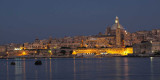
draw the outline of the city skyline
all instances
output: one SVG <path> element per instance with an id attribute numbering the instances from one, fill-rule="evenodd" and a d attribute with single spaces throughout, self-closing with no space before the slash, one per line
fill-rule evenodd
<path id="1" fill-rule="evenodd" d="M 0 19 L 1 23 L 0 24 L 1 28 L 0 33 L 1 31 L 0 38 L 1 36 L 0 44 L 12 43 L 16 43 L 31 42 L 37 37 L 41 39 L 44 39 L 49 37 L 50 35 L 54 38 L 59 37 L 69 36 L 84 35 L 84 36 L 93 35 L 97 34 L 98 32 L 102 32 L 104 33 L 106 28 L 108 25 L 112 25 L 114 22 L 115 16 L 118 16 L 120 18 L 120 22 L 128 32 L 134 32 L 144 30 L 158 29 L 159 28 L 159 21 L 158 21 L 160 17 L 159 15 L 160 11 L 158 11 L 159 6 L 158 4 L 160 1 L 156 0 L 152 1 L 146 0 L 145 2 L 136 0 L 137 1 L 116 1 L 118 0 L 110 1 L 103 1 L 105 0 L 99 1 L 96 0 L 92 1 L 72 1 L 74 0 L 68 1 L 45 1 L 47 2 L 39 1 L 37 4 L 36 1 L 21 1 L 15 0 L 17 1 L 13 1 L 6 2 L 8 1 L 2 1 L 1 4 L 0 11 L 3 13 L 0 13 Z M 118 2 L 114 4 L 114 1 Z M 151 6 L 147 5 L 152 5 L 152 8 Z M 127 6 L 129 7 L 124 7 Z"/>
<path id="2" fill-rule="evenodd" d="M 159 68 L 160 62 L 160 12 L 160 0 L 0 0 L 0 62 L 1 66 L 0 73 L 0 80 L 155 80 L 160 79 L 160 72 Z"/>

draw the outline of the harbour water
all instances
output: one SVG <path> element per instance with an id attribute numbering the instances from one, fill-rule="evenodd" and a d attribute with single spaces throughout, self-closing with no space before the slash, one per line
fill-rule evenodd
<path id="1" fill-rule="evenodd" d="M 50 58 L 34 59 L 0 59 L 0 80 L 160 80 L 160 57 L 144 57 L 146 58 L 138 57 L 110 57 L 106 58 L 56 58 L 48 59 Z M 40 60 L 42 61 L 42 65 L 34 65 L 35 60 Z M 10 65 L 11 62 L 15 61 L 15 65 Z"/>

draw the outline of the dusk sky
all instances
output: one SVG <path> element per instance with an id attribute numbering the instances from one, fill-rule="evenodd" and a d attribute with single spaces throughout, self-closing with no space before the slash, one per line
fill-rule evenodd
<path id="1" fill-rule="evenodd" d="M 16 43 L 31 42 L 37 37 L 40 39 L 46 39 L 50 36 L 54 37 L 52 38 L 57 38 L 67 36 L 86 35 L 94 35 L 100 33 L 98 32 L 102 32 L 104 33 L 107 26 L 107 25 L 111 25 L 114 24 L 115 17 L 118 16 L 120 21 L 120 23 L 127 31 L 132 32 L 143 30 L 147 30 L 156 29 L 160 28 L 160 0 L 0 0 L 0 44 L 12 43 Z"/>

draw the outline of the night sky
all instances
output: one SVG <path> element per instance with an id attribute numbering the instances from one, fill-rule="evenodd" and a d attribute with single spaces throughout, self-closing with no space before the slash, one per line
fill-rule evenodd
<path id="1" fill-rule="evenodd" d="M 115 17 L 118 16 L 120 21 L 120 24 L 124 26 L 124 27 L 127 31 L 132 32 L 143 30 L 148 30 L 160 28 L 160 0 L 0 0 L 0 44 L 12 43 L 16 43 L 31 42 L 37 37 L 40 39 L 45 39 L 51 36 L 54 38 L 65 37 L 63 36 L 88 35 L 94 35 L 100 32 L 104 33 L 107 26 L 107 25 L 111 25 L 114 24 Z"/>

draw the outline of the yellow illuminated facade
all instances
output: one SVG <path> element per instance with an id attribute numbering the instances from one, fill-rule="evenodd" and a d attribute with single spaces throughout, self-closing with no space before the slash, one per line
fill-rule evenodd
<path id="1" fill-rule="evenodd" d="M 29 54 L 25 51 L 23 51 L 19 54 L 17 55 L 20 56 L 24 56 Z"/>
<path id="2" fill-rule="evenodd" d="M 82 49 L 78 49 L 74 50 L 72 54 L 74 55 L 85 54 L 93 54 L 97 55 L 106 54 L 111 54 L 115 55 L 115 54 L 124 56 L 129 54 L 133 54 L 133 48 L 131 47 L 127 47 L 129 48 L 100 48 L 102 49 L 94 48 Z"/>

